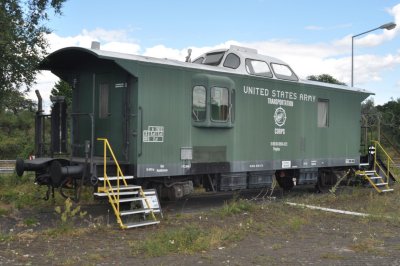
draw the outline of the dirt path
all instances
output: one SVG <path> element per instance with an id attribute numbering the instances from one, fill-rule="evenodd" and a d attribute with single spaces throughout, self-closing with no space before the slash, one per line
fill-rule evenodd
<path id="1" fill-rule="evenodd" d="M 63 233 L 58 224 L 59 217 L 49 210 L 21 211 L 9 217 L 1 217 L 0 265 L 400 265 L 400 225 L 398 221 L 370 219 L 297 208 L 278 203 L 272 203 L 251 213 L 242 213 L 223 218 L 217 215 L 207 217 L 199 222 L 199 216 L 205 216 L 204 212 L 194 213 L 183 217 L 167 212 L 165 218 L 160 226 L 121 231 L 112 221 L 108 221 L 107 208 L 103 205 L 93 205 L 85 208 L 89 212 L 85 218 L 77 221 L 77 230 L 67 230 Z M 175 254 L 157 257 L 144 256 L 133 251 L 133 243 L 145 239 L 154 233 L 159 234 L 172 227 L 178 228 L 191 222 L 203 228 L 209 228 L 217 226 L 247 226 L 246 234 L 236 241 L 230 241 L 226 244 L 215 245 L 208 249 L 190 254 Z M 112 226 L 107 228 L 107 221 Z M 32 224 L 28 223 L 31 218 Z"/>

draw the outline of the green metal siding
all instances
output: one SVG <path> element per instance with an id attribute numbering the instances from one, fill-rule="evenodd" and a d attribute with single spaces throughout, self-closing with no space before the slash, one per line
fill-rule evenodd
<path id="1" fill-rule="evenodd" d="M 216 169 L 221 172 L 258 171 L 285 168 L 305 168 L 356 164 L 359 159 L 360 117 L 360 103 L 370 94 L 326 86 L 240 75 L 231 73 L 207 70 L 159 63 L 130 60 L 121 58 L 101 57 L 73 70 L 79 74 L 79 86 L 74 92 L 74 112 L 91 113 L 93 105 L 92 101 L 93 73 L 95 74 L 95 138 L 102 137 L 108 138 L 119 159 L 129 159 L 129 163 L 134 166 L 138 177 L 194 174 L 198 173 L 198 165 L 205 167 L 204 171 L 212 172 Z M 214 86 L 225 87 L 235 94 L 233 105 L 234 119 L 225 123 L 218 123 L 207 120 L 203 123 L 192 121 L 192 88 L 197 85 L 202 85 L 207 88 L 207 119 L 210 119 L 210 89 Z M 105 119 L 98 118 L 99 106 L 99 84 L 107 81 L 110 85 L 109 109 L 111 116 Z M 329 127 L 319 128 L 317 124 L 318 99 L 329 99 Z M 81 143 L 90 138 L 90 120 L 86 117 L 79 119 L 78 127 L 79 131 L 74 132 L 77 142 Z M 193 153 L 192 168 L 182 161 L 180 152 L 182 147 L 192 147 Z M 102 156 L 102 148 L 96 143 L 95 155 Z M 122 83 L 127 83 L 126 87 L 116 87 Z M 214 168 L 206 164 L 214 164 L 221 168 Z M 283 124 L 279 123 L 283 117 L 287 117 Z M 129 124 L 123 125 L 128 117 Z"/>

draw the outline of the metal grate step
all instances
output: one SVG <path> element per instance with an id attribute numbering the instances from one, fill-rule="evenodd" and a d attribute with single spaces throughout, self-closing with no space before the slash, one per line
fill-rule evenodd
<path id="1" fill-rule="evenodd" d="M 137 195 L 137 192 L 135 191 L 128 191 L 123 192 L 119 192 L 119 195 L 122 196 L 133 195 Z M 95 192 L 97 193 L 92 193 L 96 196 L 102 197 L 107 196 L 109 195 L 105 192 Z M 117 195 L 116 193 L 113 194 Z"/>
<path id="2" fill-rule="evenodd" d="M 127 186 L 120 186 L 119 189 L 120 191 L 124 190 L 139 189 L 142 187 L 140 186 L 133 185 L 129 185 Z M 111 188 L 107 190 L 112 191 L 117 191 L 118 189 L 118 187 L 114 186 Z"/>
<path id="3" fill-rule="evenodd" d="M 133 198 L 121 198 L 119 199 L 119 203 L 126 202 L 128 202 L 141 201 L 145 199 L 141 197 L 135 197 Z M 114 199 L 113 202 L 113 203 L 117 203 Z"/>
<path id="4" fill-rule="evenodd" d="M 141 208 L 139 209 L 138 209 L 122 211 L 120 213 L 121 216 L 136 214 L 141 213 L 150 213 L 151 210 L 155 213 L 159 213 L 160 211 L 160 209 L 152 209 L 145 208 Z"/>
<path id="5" fill-rule="evenodd" d="M 379 186 L 384 186 L 389 184 L 387 183 L 377 183 L 374 185 Z"/>
<path id="6" fill-rule="evenodd" d="M 108 180 L 112 181 L 120 179 L 118 180 L 120 180 L 124 179 L 120 176 L 111 176 L 107 178 L 109 179 Z M 127 180 L 128 179 L 132 179 L 135 177 L 133 176 L 125 176 L 123 177 Z M 104 181 L 104 177 L 98 177 L 99 182 L 100 181 Z"/>
<path id="7" fill-rule="evenodd" d="M 158 224 L 161 222 L 159 221 L 142 221 L 144 222 L 131 223 L 125 224 L 126 229 L 127 228 L 131 228 L 144 226 L 149 225 Z"/>
<path id="8" fill-rule="evenodd" d="M 370 171 L 364 171 L 365 175 L 370 176 L 374 176 L 376 174 L 375 171 L 371 170 L 373 171 L 368 170 Z"/>
<path id="9" fill-rule="evenodd" d="M 390 192 L 394 190 L 395 189 L 384 189 L 386 190 L 381 190 L 381 192 Z"/>
<path id="10" fill-rule="evenodd" d="M 382 177 L 380 176 L 374 176 L 369 178 L 372 180 L 382 179 Z"/>

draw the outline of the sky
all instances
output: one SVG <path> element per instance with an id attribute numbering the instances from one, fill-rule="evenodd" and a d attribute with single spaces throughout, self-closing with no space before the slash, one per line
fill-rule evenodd
<path id="1" fill-rule="evenodd" d="M 383 104 L 393 99 L 400 98 L 400 2 L 388 0 L 343 1 L 287 0 L 272 1 L 268 0 L 201 0 L 167 0 L 115 0 L 111 1 L 101 0 L 91 1 L 67 0 L 62 9 L 63 15 L 51 15 L 46 25 L 53 30 L 47 37 L 50 45 L 49 52 L 68 46 L 90 47 L 92 41 L 99 41 L 103 50 L 175 59 L 184 61 L 189 48 L 193 49 L 192 58 L 213 49 L 226 48 L 233 44 L 257 49 L 259 53 L 278 58 L 289 64 L 299 77 L 304 79 L 310 75 L 330 74 L 337 79 L 351 85 L 351 41 L 353 36 L 378 27 L 391 21 L 399 25 L 391 31 L 379 29 L 354 39 L 354 86 L 374 92 L 373 99 L 376 105 Z M 35 99 L 34 90 L 39 89 L 45 101 L 46 109 L 50 106 L 48 99 L 52 88 L 58 79 L 47 70 L 38 74 L 37 84 L 29 96 Z"/>

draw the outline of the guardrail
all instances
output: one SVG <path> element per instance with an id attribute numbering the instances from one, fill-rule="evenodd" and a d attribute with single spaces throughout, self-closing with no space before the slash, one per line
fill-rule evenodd
<path id="1" fill-rule="evenodd" d="M 15 169 L 15 165 L 16 161 L 14 160 L 0 160 L 0 174 L 13 173 Z"/>

